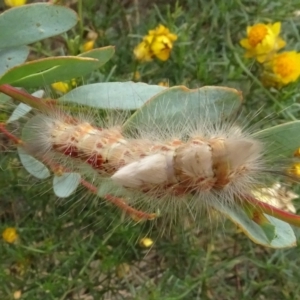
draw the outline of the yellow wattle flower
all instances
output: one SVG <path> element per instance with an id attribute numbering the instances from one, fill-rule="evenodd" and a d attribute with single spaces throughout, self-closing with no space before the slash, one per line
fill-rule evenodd
<path id="1" fill-rule="evenodd" d="M 57 82 L 52 84 L 51 83 L 51 87 L 55 90 L 62 93 L 67 93 L 71 88 L 69 84 L 65 82 Z"/>
<path id="2" fill-rule="evenodd" d="M 291 174 L 299 178 L 300 176 L 300 163 L 296 163 L 294 164 L 293 164 L 291 168 L 288 170 L 290 174 Z"/>
<path id="3" fill-rule="evenodd" d="M 144 248 L 148 248 L 152 246 L 154 242 L 153 241 L 152 239 L 145 237 L 141 239 L 140 238 L 139 245 Z"/>
<path id="4" fill-rule="evenodd" d="M 165 81 L 162 81 L 158 83 L 158 86 L 167 87 L 169 87 L 169 82 Z"/>
<path id="5" fill-rule="evenodd" d="M 240 40 L 240 45 L 246 49 L 245 56 L 249 58 L 254 57 L 258 62 L 262 63 L 271 58 L 275 53 L 277 51 L 282 48 L 286 45 L 285 41 L 281 38 L 279 36 L 281 28 L 281 22 L 277 22 L 273 24 L 267 24 L 259 23 L 252 26 L 247 26 L 247 38 Z"/>
<path id="6" fill-rule="evenodd" d="M 11 243 L 13 243 L 18 239 L 18 235 L 16 229 L 13 227 L 9 227 L 5 229 L 2 233 L 2 237 L 5 242 L 13 244 Z"/>
<path id="7" fill-rule="evenodd" d="M 4 0 L 4 2 L 6 5 L 7 6 L 12 7 L 21 6 L 26 4 L 27 0 Z"/>
<path id="8" fill-rule="evenodd" d="M 126 263 L 122 263 L 116 267 L 116 273 L 117 277 L 121 279 L 124 278 L 130 273 L 131 269 L 130 265 Z"/>
<path id="9" fill-rule="evenodd" d="M 150 61 L 155 57 L 160 60 L 165 61 L 169 59 L 171 51 L 173 47 L 173 42 L 177 39 L 177 35 L 171 33 L 169 29 L 162 25 L 160 25 L 153 30 L 148 30 L 148 35 L 144 36 L 143 41 L 134 48 L 134 54 L 137 60 L 144 61 Z"/>
<path id="10" fill-rule="evenodd" d="M 169 58 L 170 54 L 171 51 L 173 47 L 173 43 L 172 42 L 167 36 L 161 35 L 162 36 L 157 36 L 154 40 L 151 45 L 151 49 L 154 55 L 159 59 L 163 61 L 165 61 Z"/>
<path id="11" fill-rule="evenodd" d="M 300 148 L 297 148 L 295 152 L 294 153 L 294 157 L 298 157 L 299 159 L 300 155 Z"/>
<path id="12" fill-rule="evenodd" d="M 139 71 L 135 71 L 133 75 L 133 79 L 136 81 L 139 81 L 141 79 L 141 75 Z"/>
<path id="13" fill-rule="evenodd" d="M 20 290 L 18 290 L 14 292 L 13 295 L 13 299 L 17 300 L 21 298 L 22 294 L 22 291 Z"/>
<path id="14" fill-rule="evenodd" d="M 146 62 L 147 61 L 151 61 L 152 59 L 152 54 L 151 52 L 149 43 L 145 41 L 143 41 L 135 47 L 133 52 L 137 60 Z"/>
<path id="15" fill-rule="evenodd" d="M 86 52 L 92 50 L 94 48 L 95 40 L 91 40 L 86 42 L 82 45 L 82 52 Z"/>

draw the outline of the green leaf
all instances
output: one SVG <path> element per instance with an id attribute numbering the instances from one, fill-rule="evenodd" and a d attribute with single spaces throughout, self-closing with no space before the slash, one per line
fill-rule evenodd
<path id="1" fill-rule="evenodd" d="M 15 47 L 0 49 L 0 76 L 13 67 L 21 64 L 26 60 L 29 53 L 29 48 L 26 46 L 18 46 L 20 47 Z"/>
<path id="2" fill-rule="evenodd" d="M 45 179 L 49 177 L 50 176 L 50 172 L 46 166 L 42 163 L 26 153 L 22 147 L 18 147 L 18 154 L 20 158 L 20 160 L 22 164 L 27 171 L 29 173 L 35 177 L 39 179 Z"/>
<path id="3" fill-rule="evenodd" d="M 72 10 L 63 6 L 40 3 L 36 3 L 13 8 L 14 9 L 9 9 L 0 14 L 0 48 L 13 47 L 30 44 L 37 41 L 42 40 L 49 37 L 58 35 L 72 28 L 77 22 L 77 14 Z"/>
<path id="4" fill-rule="evenodd" d="M 157 125 L 164 128 L 175 126 L 179 128 L 188 122 L 187 120 L 191 121 L 190 124 L 199 121 L 212 123 L 228 117 L 235 112 L 240 107 L 242 99 L 241 93 L 234 89 L 224 87 L 210 86 L 204 87 L 197 89 L 189 89 L 183 86 L 176 86 L 165 90 L 150 99 L 128 119 L 124 125 L 124 130 L 129 130 L 132 128 L 138 128 L 142 127 L 149 128 L 157 128 Z"/>
<path id="5" fill-rule="evenodd" d="M 98 60 L 97 67 L 95 64 L 95 69 L 98 68 L 99 68 L 103 65 L 108 61 L 109 61 L 114 54 L 115 52 L 115 47 L 111 46 L 106 46 L 108 47 L 104 47 L 91 50 L 78 55 L 78 57 L 84 57 L 93 58 Z"/>
<path id="6" fill-rule="evenodd" d="M 4 74 L 0 80 L 0 84 L 10 84 L 21 87 L 35 87 L 47 85 L 57 81 L 61 81 L 83 76 L 94 70 L 98 62 L 98 60 L 92 58 L 76 57 L 57 57 L 41 59 L 34 61 L 28 62 L 22 65 L 13 68 Z"/>
<path id="7" fill-rule="evenodd" d="M 27 105 L 23 103 L 20 103 L 15 109 L 6 122 L 6 123 L 10 123 L 15 121 L 26 115 L 32 108 L 32 107 Z"/>
<path id="8" fill-rule="evenodd" d="M 6 123 L 10 123 L 15 121 L 26 115 L 28 112 L 32 110 L 32 107 L 23 103 L 20 103 L 14 110 L 7 121 L 6 122 Z M 42 98 L 44 94 L 44 90 L 39 90 L 35 92 L 32 95 L 39 98 Z"/>
<path id="9" fill-rule="evenodd" d="M 148 99 L 167 88 L 155 85 L 149 85 L 144 83 L 124 82 L 111 82 L 107 83 L 97 83 L 78 87 L 61 97 L 60 100 L 90 106 L 95 108 L 108 109 L 112 109 L 133 110 L 138 108 L 144 104 Z"/>
<path id="10" fill-rule="evenodd" d="M 276 229 L 274 225 L 269 222 L 267 223 L 268 222 L 264 223 L 258 226 L 260 226 L 260 227 L 264 232 L 269 241 L 269 242 L 273 242 L 271 241 L 276 238 Z"/>
<path id="11" fill-rule="evenodd" d="M 272 127 L 255 133 L 254 137 L 261 139 L 265 146 L 266 152 L 277 159 L 284 158 L 288 157 L 291 158 L 296 149 L 300 147 L 300 141 L 299 137 L 300 129 L 300 121 L 293 121 L 295 122 L 290 122 Z"/>
<path id="12" fill-rule="evenodd" d="M 264 215 L 269 222 L 271 227 L 269 229 L 273 226 L 275 229 L 275 237 L 270 230 L 269 235 L 266 228 L 260 228 L 262 227 L 250 219 L 240 206 L 232 206 L 224 205 L 220 203 L 209 203 L 212 207 L 227 217 L 237 225 L 252 241 L 256 243 L 267 247 L 276 248 L 287 248 L 296 246 L 296 238 L 293 230 L 291 226 L 287 223 L 275 218 L 265 214 Z"/>
<path id="13" fill-rule="evenodd" d="M 249 219 L 253 221 L 260 226 L 260 228 L 265 232 L 266 236 L 270 242 L 276 237 L 276 232 L 274 225 L 270 223 L 270 222 L 261 210 L 256 207 L 255 205 L 251 204 L 247 201 L 243 201 L 240 205 L 243 209 Z"/>
<path id="14" fill-rule="evenodd" d="M 61 198 L 65 198 L 71 195 L 77 188 L 80 183 L 81 178 L 80 174 L 76 173 L 64 173 L 63 175 L 59 176 L 55 175 L 53 179 L 53 188 L 54 192 L 57 196 Z"/>
<path id="15" fill-rule="evenodd" d="M 0 94 L 0 108 L 2 103 L 3 104 L 9 101 L 10 99 L 11 101 L 11 97 L 5 94 L 1 93 Z"/>

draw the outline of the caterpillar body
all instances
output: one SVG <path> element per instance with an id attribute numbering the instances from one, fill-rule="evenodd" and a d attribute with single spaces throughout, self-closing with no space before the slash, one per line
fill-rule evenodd
<path id="1" fill-rule="evenodd" d="M 99 127 L 92 123 L 86 118 L 67 118 L 64 113 L 36 115 L 25 127 L 30 132 L 28 140 L 24 141 L 27 146 L 27 152 L 36 157 L 50 156 L 51 160 L 63 165 L 76 172 L 84 173 L 78 169 L 78 165 L 88 165 L 95 171 L 94 176 L 102 189 L 101 185 L 107 185 L 105 192 L 113 195 L 122 196 L 129 205 L 146 212 L 150 215 L 158 211 L 168 219 L 188 213 L 193 219 L 197 220 L 210 202 L 219 202 L 223 205 L 234 205 L 233 198 L 240 193 L 249 193 L 261 182 L 260 173 L 263 166 L 262 149 L 262 142 L 253 138 L 234 125 L 230 128 L 222 122 L 221 128 L 208 128 L 209 120 L 201 119 L 191 133 L 191 126 L 185 125 L 186 131 L 183 127 L 176 133 L 172 132 L 173 139 L 166 137 L 165 133 L 157 131 L 155 139 L 144 130 L 134 136 L 124 133 L 121 126 L 104 127 L 105 122 L 101 122 L 104 126 Z"/>
<path id="2" fill-rule="evenodd" d="M 87 122 L 60 120 L 40 115 L 30 122 L 31 136 L 28 142 L 28 151 L 34 155 L 42 156 L 50 152 L 53 154 L 57 153 L 82 161 L 90 166 L 98 173 L 100 177 L 109 178 L 115 183 L 122 187 L 158 197 L 165 195 L 178 197 L 190 194 L 209 193 L 213 194 L 226 191 L 232 194 L 232 188 L 245 188 L 245 184 L 250 183 L 254 179 L 248 178 L 259 172 L 262 161 L 262 146 L 260 141 L 247 136 L 236 128 L 234 136 L 227 137 L 225 132 L 218 135 L 204 136 L 201 131 L 195 133 L 184 140 L 180 135 L 177 139 L 154 141 L 140 137 L 136 138 L 127 138 L 122 132 L 121 128 L 98 128 Z M 186 132 L 182 131 L 182 136 L 186 136 Z"/>

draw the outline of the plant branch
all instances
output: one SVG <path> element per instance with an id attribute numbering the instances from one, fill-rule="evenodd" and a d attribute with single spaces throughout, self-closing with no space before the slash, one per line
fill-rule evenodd
<path id="1" fill-rule="evenodd" d="M 280 209 L 273 206 L 264 202 L 260 201 L 249 195 L 245 196 L 247 197 L 243 196 L 244 200 L 258 208 L 264 213 L 271 216 L 279 219 L 290 224 L 295 226 L 300 227 L 300 216 Z"/>
<path id="2" fill-rule="evenodd" d="M 42 99 L 33 96 L 28 93 L 4 83 L 3 85 L 0 85 L 0 92 L 5 94 L 13 98 L 34 108 L 38 109 L 42 111 L 48 111 L 53 107 L 53 103 L 52 102 L 56 100 L 52 99 L 52 101 L 44 102 L 40 100 Z"/>

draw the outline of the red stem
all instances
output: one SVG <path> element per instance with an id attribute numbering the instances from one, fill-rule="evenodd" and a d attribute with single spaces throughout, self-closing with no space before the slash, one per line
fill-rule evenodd
<path id="1" fill-rule="evenodd" d="M 27 104 L 32 107 L 38 109 L 42 111 L 49 111 L 49 109 L 55 105 L 43 102 L 40 98 L 35 97 L 21 90 L 11 86 L 7 84 L 2 84 L 4 85 L 0 85 L 0 92 L 1 92 L 23 103 Z"/>
<path id="2" fill-rule="evenodd" d="M 157 216 L 154 214 L 150 214 L 140 211 L 137 210 L 128 205 L 124 200 L 124 199 L 107 194 L 103 198 L 110 202 L 121 209 L 122 210 L 126 212 L 127 214 L 136 216 L 138 219 L 145 220 L 152 220 Z M 97 187 L 88 182 L 83 179 L 81 179 L 81 184 L 95 194 L 97 194 Z"/>
<path id="3" fill-rule="evenodd" d="M 109 194 L 108 194 L 104 196 L 105 199 L 121 209 L 122 210 L 126 212 L 127 214 L 135 216 L 139 220 L 152 220 L 156 218 L 158 216 L 154 213 L 149 214 L 135 209 L 128 205 L 124 200 L 124 199 L 113 196 Z"/>
<path id="4" fill-rule="evenodd" d="M 280 209 L 273 206 L 264 202 L 258 200 L 251 196 L 247 195 L 246 198 L 244 195 L 244 199 L 255 206 L 260 208 L 262 212 L 266 214 L 274 217 L 286 222 L 295 226 L 300 227 L 300 216 Z"/>
<path id="5" fill-rule="evenodd" d="M 9 132 L 6 128 L 6 127 L 4 123 L 0 123 L 0 132 L 2 132 L 8 139 L 12 140 L 15 144 L 19 144 L 19 145 L 23 144 L 23 141 Z"/>

